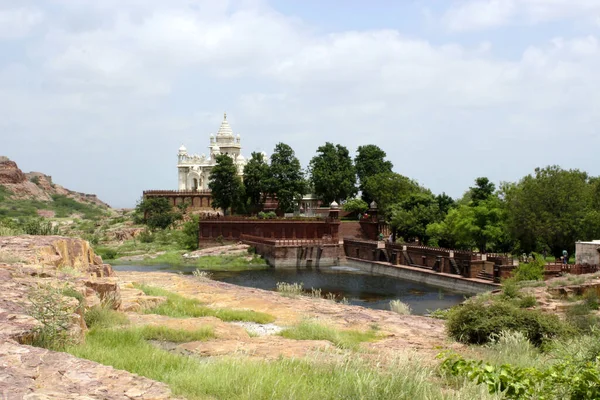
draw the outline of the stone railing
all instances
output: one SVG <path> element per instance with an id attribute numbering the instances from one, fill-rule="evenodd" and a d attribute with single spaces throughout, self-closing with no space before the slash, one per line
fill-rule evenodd
<path id="1" fill-rule="evenodd" d="M 251 242 L 275 246 L 280 247 L 303 246 L 330 245 L 335 244 L 337 246 L 338 242 L 332 239 L 273 239 L 250 235 L 243 234 L 239 236 L 241 241 Z"/>
<path id="2" fill-rule="evenodd" d="M 209 194 L 213 193 L 209 190 L 147 190 L 142 193 L 145 195 L 191 195 L 205 194 Z"/>

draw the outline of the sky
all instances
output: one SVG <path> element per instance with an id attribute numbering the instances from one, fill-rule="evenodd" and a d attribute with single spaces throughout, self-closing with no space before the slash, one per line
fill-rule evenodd
<path id="1" fill-rule="evenodd" d="M 114 207 L 133 207 L 145 189 L 177 189 L 177 149 L 184 143 L 190 153 L 208 153 L 209 135 L 217 131 L 225 111 L 234 133 L 241 135 L 243 155 L 259 150 L 270 154 L 278 141 L 291 145 L 305 168 L 319 146 L 327 142 L 345 145 L 353 154 L 360 145 L 375 144 L 384 149 L 396 172 L 414 179 L 434 192 L 459 197 L 481 175 L 495 182 L 516 181 L 538 168 L 556 164 L 600 176 L 600 0 L 228 0 L 0 0 L 0 155 L 7 155 L 25 171 L 40 171 L 52 176 L 55 182 L 73 190 L 95 194 Z"/>

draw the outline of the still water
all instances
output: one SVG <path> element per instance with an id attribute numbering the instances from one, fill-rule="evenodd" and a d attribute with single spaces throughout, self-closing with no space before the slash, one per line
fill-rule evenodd
<path id="1" fill-rule="evenodd" d="M 423 284 L 406 281 L 390 277 L 365 273 L 351 267 L 338 266 L 308 270 L 284 269 L 273 269 L 242 271 L 211 271 L 213 280 L 220 281 L 242 286 L 271 290 L 275 290 L 277 282 L 296 283 L 303 283 L 304 289 L 310 292 L 311 288 L 321 289 L 323 297 L 328 293 L 333 293 L 338 298 L 346 298 L 350 304 L 376 309 L 389 309 L 389 301 L 398 299 L 410 305 L 414 314 L 419 315 L 427 314 L 428 310 L 434 310 L 440 308 L 448 308 L 460 303 L 465 299 L 465 295 Z M 172 267 L 165 265 L 147 266 L 125 265 L 113 265 L 113 269 L 117 271 L 148 271 L 181 272 L 185 274 L 191 274 L 195 267 Z"/>

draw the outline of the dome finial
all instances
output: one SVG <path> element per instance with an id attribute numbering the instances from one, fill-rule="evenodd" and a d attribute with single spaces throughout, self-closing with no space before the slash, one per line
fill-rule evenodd
<path id="1" fill-rule="evenodd" d="M 225 111 L 224 113 L 224 120 L 228 119 L 227 118 L 227 115 Z"/>

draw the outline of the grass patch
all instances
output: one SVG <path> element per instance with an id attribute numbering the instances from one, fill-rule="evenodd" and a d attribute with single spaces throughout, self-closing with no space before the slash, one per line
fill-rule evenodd
<path id="1" fill-rule="evenodd" d="M 125 314 L 119 312 L 103 306 L 93 306 L 85 314 L 85 321 L 88 328 L 106 328 L 123 325 L 127 325 L 129 322 Z"/>
<path id="2" fill-rule="evenodd" d="M 153 308 L 145 310 L 145 314 L 155 314 L 168 316 L 178 318 L 211 316 L 216 317 L 224 321 L 244 321 L 261 323 L 261 324 L 273 322 L 276 319 L 270 314 L 248 310 L 239 310 L 223 308 L 211 308 L 204 305 L 197 300 L 184 297 L 166 290 L 146 285 L 134 284 L 135 287 L 143 291 L 146 295 L 155 296 L 163 296 L 167 298 L 166 302 Z"/>
<path id="3" fill-rule="evenodd" d="M 398 314 L 403 315 L 410 315 L 412 311 L 411 307 L 407 304 L 399 300 L 393 300 L 389 302 L 390 310 Z"/>
<path id="4" fill-rule="evenodd" d="M 205 326 L 193 331 L 174 329 L 162 326 L 152 326 L 149 325 L 138 328 L 142 337 L 146 340 L 158 340 L 178 343 L 182 343 L 198 341 L 203 341 L 215 338 L 214 330 L 212 326 Z"/>
<path id="5" fill-rule="evenodd" d="M 361 342 L 374 341 L 378 339 L 378 335 L 376 331 L 372 329 L 368 331 L 364 332 L 353 330 L 339 330 L 311 321 L 303 321 L 299 324 L 285 330 L 280 333 L 281 336 L 289 339 L 304 340 L 328 340 L 340 348 L 356 350 Z"/>
<path id="6" fill-rule="evenodd" d="M 195 259 L 187 259 L 181 256 L 187 252 L 180 250 L 159 250 L 151 243 L 140 243 L 140 248 L 135 251 L 131 251 L 131 255 L 147 252 L 167 251 L 165 254 L 161 254 L 153 258 L 147 257 L 141 260 L 136 260 L 132 261 L 116 258 L 116 261 L 121 264 L 152 265 L 168 265 L 176 267 L 195 267 L 202 270 L 217 271 L 239 271 L 251 269 L 264 269 L 268 267 L 266 261 L 259 256 L 255 255 L 225 256 L 206 256 Z M 127 256 L 127 252 L 119 248 L 110 250 L 103 248 L 99 253 L 109 253 L 114 257 L 123 257 Z M 152 250 L 142 250 L 145 248 L 155 248 Z"/>
<path id="7" fill-rule="evenodd" d="M 280 359 L 268 362 L 228 358 L 204 362 L 182 355 L 170 353 L 148 343 L 140 330 L 90 330 L 85 344 L 68 348 L 71 354 L 167 383 L 175 394 L 192 400 L 209 398 L 226 399 L 292 399 L 296 400 L 371 399 L 408 399 L 412 400 L 423 399 L 435 400 L 450 399 L 488 399 L 485 388 L 477 388 L 473 385 L 450 391 L 438 382 L 435 370 L 404 359 L 391 362 L 385 370 L 375 368 L 371 364 L 352 358 L 337 362 L 317 362 L 313 360 Z"/>
<path id="8" fill-rule="evenodd" d="M 285 296 L 291 297 L 303 294 L 303 283 L 294 283 L 278 282 L 276 285 L 276 290 L 280 293 Z M 311 293 L 312 296 L 312 290 Z"/>

